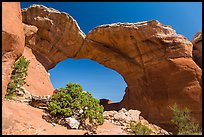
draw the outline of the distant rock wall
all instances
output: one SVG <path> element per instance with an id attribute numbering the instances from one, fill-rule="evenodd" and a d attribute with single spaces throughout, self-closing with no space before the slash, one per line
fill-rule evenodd
<path id="1" fill-rule="evenodd" d="M 2 96 L 3 98 L 6 92 L 7 86 L 9 82 L 12 70 L 13 65 L 18 58 L 22 55 L 24 48 L 25 37 L 23 31 L 22 18 L 20 6 L 20 2 L 2 2 Z"/>

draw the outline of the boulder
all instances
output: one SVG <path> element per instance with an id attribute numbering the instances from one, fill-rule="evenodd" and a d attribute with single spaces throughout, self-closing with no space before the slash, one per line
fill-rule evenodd
<path id="1" fill-rule="evenodd" d="M 133 110 L 131 109 L 127 111 L 125 108 L 122 108 L 122 109 L 118 111 L 118 113 L 114 115 L 114 119 L 118 121 L 124 121 L 125 123 L 136 122 L 140 119 L 139 118 L 141 112 L 137 110 Z"/>
<path id="2" fill-rule="evenodd" d="M 69 117 L 67 118 L 65 118 L 65 120 L 70 127 L 70 128 L 74 129 L 78 129 L 80 124 L 75 118 Z"/>
<path id="3" fill-rule="evenodd" d="M 127 110 L 124 108 L 120 109 L 122 110 L 116 111 L 104 111 L 103 115 L 106 120 L 111 120 L 113 124 L 114 123 L 118 125 L 123 126 L 129 124 L 131 123 L 129 122 L 135 122 L 139 121 L 140 114 L 141 112 L 137 110 Z"/>
<path id="4" fill-rule="evenodd" d="M 12 70 L 13 65 L 18 58 L 22 55 L 24 47 L 25 37 L 23 31 L 22 18 L 20 6 L 20 2 L 2 2 L 2 96 L 3 98 L 5 94 L 7 89 L 7 86 L 9 82 Z"/>

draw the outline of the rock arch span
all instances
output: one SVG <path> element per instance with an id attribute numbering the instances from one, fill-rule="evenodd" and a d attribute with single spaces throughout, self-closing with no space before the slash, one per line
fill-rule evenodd
<path id="1" fill-rule="evenodd" d="M 163 25 L 159 22 L 155 20 L 135 23 L 116 23 L 99 26 L 89 32 L 87 36 L 82 32 L 74 19 L 69 15 L 50 8 L 38 5 L 33 5 L 28 8 L 22 10 L 23 21 L 26 38 L 26 46 L 38 53 L 38 60 L 45 69 L 48 70 L 54 67 L 59 62 L 68 58 L 80 59 L 81 58 L 88 58 L 116 71 L 123 76 L 124 79 L 128 86 L 127 86 L 124 97 L 118 105 L 116 109 L 124 107 L 128 109 L 137 109 L 141 111 L 143 116 L 149 120 L 158 123 L 168 123 L 172 115 L 169 106 L 176 102 L 179 106 L 184 107 L 186 106 L 190 108 L 194 117 L 201 121 L 201 74 L 202 76 L 201 70 L 192 59 L 192 43 L 181 35 L 177 34 L 171 27 Z"/>

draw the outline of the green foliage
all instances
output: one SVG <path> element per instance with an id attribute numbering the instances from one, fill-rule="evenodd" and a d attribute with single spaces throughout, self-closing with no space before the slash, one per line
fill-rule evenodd
<path id="1" fill-rule="evenodd" d="M 137 123 L 133 122 L 131 123 L 130 124 L 130 128 L 135 134 L 136 135 L 150 135 L 152 133 L 151 129 L 150 129 L 144 125 L 143 125 L 139 122 Z"/>
<path id="2" fill-rule="evenodd" d="M 103 106 L 100 106 L 99 102 L 100 101 L 94 98 L 93 98 L 91 94 L 83 91 L 81 85 L 77 84 L 68 83 L 65 88 L 60 88 L 59 91 L 54 94 L 53 95 L 51 101 L 48 105 L 48 110 L 51 115 L 55 117 L 60 117 L 64 118 L 68 117 L 73 116 L 80 122 L 82 126 L 84 124 L 86 119 L 89 119 L 89 122 L 94 126 L 102 125 L 104 122 L 103 112 L 104 110 Z"/>
<path id="3" fill-rule="evenodd" d="M 31 62 L 28 60 L 23 56 L 21 56 L 14 64 L 12 74 L 11 72 L 11 77 L 9 83 L 7 87 L 7 92 L 5 96 L 8 99 L 12 99 L 13 96 L 16 96 L 16 91 L 23 91 L 22 86 L 26 83 L 25 80 L 27 75 L 28 67 L 29 64 Z"/>
<path id="4" fill-rule="evenodd" d="M 199 134 L 200 131 L 199 124 L 194 121 L 193 120 L 190 116 L 190 110 L 186 107 L 185 106 L 184 110 L 180 110 L 176 104 L 176 103 L 171 107 L 170 107 L 173 112 L 173 119 L 171 121 L 176 127 L 178 130 L 178 134 L 182 135 L 186 135 Z"/>

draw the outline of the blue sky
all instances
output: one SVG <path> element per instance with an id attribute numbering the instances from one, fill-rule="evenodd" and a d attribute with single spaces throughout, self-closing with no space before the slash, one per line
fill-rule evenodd
<path id="1" fill-rule="evenodd" d="M 62 12 L 65 12 L 71 15 L 78 23 L 82 31 L 86 34 L 91 30 L 97 26 L 104 24 L 114 23 L 119 22 L 129 22 L 131 23 L 145 21 L 155 19 L 159 21 L 163 24 L 172 26 L 172 28 L 176 30 L 177 33 L 182 35 L 186 37 L 191 41 L 196 32 L 202 31 L 202 2 L 21 2 L 21 8 L 26 8 L 33 4 L 41 4 L 48 7 L 56 9 Z M 81 84 L 84 90 L 89 91 L 92 95 L 98 99 L 102 98 L 106 98 L 112 100 L 113 102 L 117 102 L 121 100 L 124 94 L 125 87 L 127 86 L 122 76 L 113 70 L 112 70 L 101 65 L 96 62 L 86 59 L 81 59 L 77 60 L 71 59 L 67 59 L 57 64 L 57 66 L 49 71 L 51 75 L 51 80 L 54 88 L 66 87 L 64 86 L 69 82 L 77 83 Z"/>

